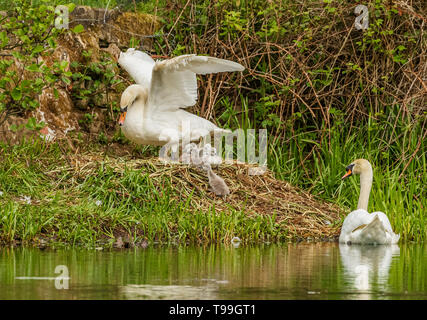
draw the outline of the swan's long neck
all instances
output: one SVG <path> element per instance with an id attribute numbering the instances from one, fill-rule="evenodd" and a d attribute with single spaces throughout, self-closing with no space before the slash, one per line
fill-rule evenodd
<path id="1" fill-rule="evenodd" d="M 140 125 L 143 121 L 144 117 L 146 116 L 145 107 L 148 97 L 148 93 L 146 89 L 139 85 L 133 85 L 129 93 L 129 100 L 134 101 L 127 111 L 127 118 L 131 119 L 127 123 L 131 123 Z"/>
<path id="2" fill-rule="evenodd" d="M 369 197 L 372 185 L 373 177 L 373 171 L 371 166 L 369 164 L 369 166 L 365 168 L 366 169 L 362 171 L 360 175 L 360 194 L 357 209 L 363 209 L 367 211 L 368 211 L 368 207 Z"/>
<path id="3" fill-rule="evenodd" d="M 140 121 L 142 121 L 143 118 L 144 120 L 145 111 L 145 107 L 144 103 L 140 102 L 141 101 L 136 101 L 128 111 L 127 117 L 129 117 L 132 119 L 136 119 Z"/>

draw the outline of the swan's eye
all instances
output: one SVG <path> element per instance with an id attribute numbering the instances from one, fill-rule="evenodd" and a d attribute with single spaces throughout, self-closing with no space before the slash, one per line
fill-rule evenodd
<path id="1" fill-rule="evenodd" d="M 350 165 L 346 167 L 346 174 L 340 179 L 344 179 L 352 175 L 353 174 L 353 170 L 354 164 L 350 164 Z"/>

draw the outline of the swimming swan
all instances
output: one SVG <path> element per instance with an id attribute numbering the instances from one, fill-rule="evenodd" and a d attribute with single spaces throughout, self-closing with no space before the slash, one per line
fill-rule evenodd
<path id="1" fill-rule="evenodd" d="M 386 215 L 382 212 L 367 213 L 368 204 L 373 178 L 373 172 L 371 164 L 366 159 L 357 159 L 346 167 L 346 174 L 341 178 L 344 179 L 354 174 L 360 174 L 360 193 L 357 210 L 353 211 L 346 217 L 342 226 L 339 242 L 344 243 L 369 244 L 396 244 L 401 236 L 393 233 L 390 222 Z"/>
<path id="2" fill-rule="evenodd" d="M 221 129 L 209 121 L 181 109 L 195 105 L 197 98 L 197 83 L 196 74 L 206 74 L 233 71 L 243 71 L 244 67 L 238 63 L 230 61 L 207 56 L 185 55 L 162 61 L 155 61 L 148 55 L 143 52 L 130 48 L 125 52 L 121 52 L 118 62 L 131 76 L 135 80 L 136 84 L 129 86 L 123 93 L 121 97 L 121 114 L 119 123 L 125 136 L 132 141 L 138 144 L 163 146 L 168 143 L 176 149 L 179 143 L 188 137 L 190 141 L 197 141 L 201 138 L 215 131 L 224 132 L 230 131 Z"/>

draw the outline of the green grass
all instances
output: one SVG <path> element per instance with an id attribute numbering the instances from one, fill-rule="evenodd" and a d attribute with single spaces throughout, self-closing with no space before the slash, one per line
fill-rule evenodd
<path id="1" fill-rule="evenodd" d="M 287 180 L 321 197 L 353 210 L 356 208 L 359 195 L 359 177 L 355 176 L 343 181 L 339 178 L 345 174 L 344 168 L 354 160 L 358 158 L 364 158 L 370 161 L 374 169 L 374 179 L 369 202 L 369 212 L 381 211 L 387 214 L 395 231 L 401 234 L 403 239 L 422 241 L 427 239 L 427 206 L 426 187 L 427 183 L 426 150 L 425 140 L 420 140 L 424 133 L 421 122 L 404 125 L 396 129 L 401 132 L 393 132 L 392 126 L 384 122 L 370 122 L 355 128 L 350 131 L 348 126 L 335 126 L 324 139 L 306 129 L 300 129 L 298 133 L 288 138 L 291 142 L 283 143 L 278 142 L 275 146 L 270 148 L 271 155 L 269 164 L 279 177 Z M 396 141 L 390 142 L 394 136 Z"/>
<path id="2" fill-rule="evenodd" d="M 231 209 L 226 212 L 215 210 L 214 204 L 208 211 L 190 209 L 191 196 L 185 200 L 181 200 L 180 190 L 173 189 L 167 176 L 161 177 L 155 183 L 144 169 L 126 169 L 120 174 L 104 163 L 92 163 L 97 167 L 89 174 L 80 174 L 69 170 L 58 143 L 47 144 L 37 138 L 34 142 L 24 142 L 19 145 L 12 146 L 0 145 L 0 192 L 0 241 L 11 244 L 16 240 L 24 244 L 37 244 L 41 239 L 49 241 L 85 246 L 106 245 L 113 243 L 119 232 L 131 235 L 136 243 L 144 240 L 160 242 L 197 243 L 230 241 L 235 235 L 248 242 L 279 240 L 287 234 L 281 231 L 270 217 L 258 215 L 248 217 L 245 212 Z M 27 203 L 23 197 L 31 197 L 31 203 Z"/>
<path id="3" fill-rule="evenodd" d="M 339 112 L 334 113 L 331 119 L 333 124 L 331 130 L 326 130 L 324 125 L 311 125 L 294 118 L 274 129 L 282 133 L 276 141 L 269 131 L 268 167 L 275 172 L 277 178 L 286 180 L 328 201 L 334 202 L 349 211 L 356 209 L 359 195 L 359 176 L 354 176 L 343 181 L 341 179 L 345 172 L 345 167 L 358 157 L 370 160 L 374 170 L 374 179 L 368 208 L 369 212 L 381 211 L 387 214 L 395 231 L 400 234 L 403 240 L 425 241 L 427 237 L 427 172 L 426 116 L 403 118 L 399 116 L 399 106 L 386 108 L 386 114 L 370 115 L 368 122 L 360 121 L 357 126 L 345 122 L 345 115 Z M 234 107 L 226 100 L 221 100 L 218 107 L 225 110 L 220 119 L 224 122 L 224 126 L 232 128 L 239 127 L 246 129 L 256 126 L 260 128 L 265 127 L 256 119 L 257 111 L 249 108 L 247 103 L 242 103 L 242 110 L 236 114 Z"/>

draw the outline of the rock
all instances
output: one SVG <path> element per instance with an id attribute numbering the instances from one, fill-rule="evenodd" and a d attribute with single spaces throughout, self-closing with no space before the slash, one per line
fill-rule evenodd
<path id="1" fill-rule="evenodd" d="M 148 240 L 143 240 L 139 242 L 138 246 L 144 249 L 148 247 L 149 245 L 147 241 Z"/>
<path id="2" fill-rule="evenodd" d="M 85 28 L 85 29 L 91 26 L 95 26 L 104 23 L 114 23 L 115 20 L 120 13 L 119 9 L 113 9 L 97 8 L 93 8 L 89 6 L 76 6 L 73 11 L 70 15 L 70 22 L 71 20 L 70 26 L 71 28 L 78 24 L 82 24 Z"/>
<path id="3" fill-rule="evenodd" d="M 39 98 L 40 107 L 31 113 L 38 121 L 42 121 L 48 124 L 50 127 L 58 129 L 64 134 L 71 130 L 79 129 L 78 120 L 76 115 L 76 111 L 73 107 L 73 103 L 68 93 L 65 89 L 57 88 L 47 88 L 42 93 Z M 57 97 L 55 94 L 55 89 L 56 89 Z"/>
<path id="4" fill-rule="evenodd" d="M 116 241 L 113 246 L 116 248 L 122 248 L 124 247 L 124 243 L 121 236 L 119 236 L 116 240 Z"/>
<path id="5" fill-rule="evenodd" d="M 94 46 L 91 36 L 95 34 L 98 50 L 101 46 L 106 48 L 109 44 L 113 43 L 122 48 L 127 48 L 133 38 L 141 41 L 140 44 L 145 46 L 148 51 L 152 45 L 152 38 L 144 36 L 152 36 L 154 32 L 160 28 L 160 21 L 157 17 L 144 13 L 122 12 L 117 9 L 93 8 L 86 6 L 77 6 L 70 16 L 70 29 L 78 24 L 82 24 L 86 31 L 79 34 L 82 45 L 89 42 Z"/>
<path id="6" fill-rule="evenodd" d="M 117 61 L 118 61 L 121 51 L 119 47 L 116 44 L 112 43 L 106 48 L 100 49 L 108 53 Z"/>
<path id="7" fill-rule="evenodd" d="M 156 30 L 158 30 L 160 26 L 160 23 L 157 17 L 148 14 L 128 12 L 125 12 L 119 15 L 115 21 L 116 28 L 112 31 L 112 37 L 117 39 L 118 46 L 128 46 L 132 38 L 136 38 L 136 39 L 141 41 L 140 45 L 144 45 L 146 50 L 152 46 L 152 38 L 141 37 L 138 35 L 146 36 L 150 36 L 154 34 Z"/>

